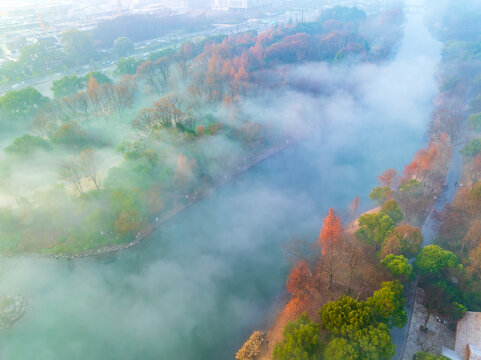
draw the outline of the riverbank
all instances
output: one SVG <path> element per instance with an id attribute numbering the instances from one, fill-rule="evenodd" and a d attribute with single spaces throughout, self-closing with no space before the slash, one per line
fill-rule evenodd
<path id="1" fill-rule="evenodd" d="M 263 152 L 254 156 L 250 159 L 245 159 L 245 162 L 236 165 L 232 167 L 232 171 L 228 174 L 222 174 L 212 186 L 201 192 L 188 195 L 189 203 L 180 205 L 174 207 L 170 210 L 156 217 L 156 221 L 152 223 L 140 230 L 133 240 L 127 243 L 116 245 L 106 246 L 76 253 L 25 253 L 10 255 L 10 257 L 17 257 L 19 256 L 41 258 L 72 259 L 106 255 L 131 248 L 141 243 L 145 240 L 159 227 L 200 201 L 208 197 L 212 194 L 220 187 L 225 185 L 260 163 L 268 159 L 291 146 L 306 138 L 305 135 L 296 134 L 296 136 L 286 137 L 276 146 L 271 147 Z"/>

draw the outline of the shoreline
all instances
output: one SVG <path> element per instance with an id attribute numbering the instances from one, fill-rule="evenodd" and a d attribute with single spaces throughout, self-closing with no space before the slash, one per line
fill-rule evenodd
<path id="1" fill-rule="evenodd" d="M 138 232 L 138 233 L 132 241 L 122 244 L 109 246 L 105 246 L 76 253 L 55 253 L 49 254 L 37 252 L 26 252 L 8 255 L 2 255 L 8 258 L 18 257 L 56 259 L 71 259 L 84 258 L 111 254 L 134 247 L 145 241 L 158 228 L 195 204 L 213 194 L 215 190 L 229 183 L 233 180 L 257 165 L 306 138 L 306 136 L 301 136 L 300 135 L 284 138 L 277 146 L 273 146 L 257 155 L 253 155 L 251 159 L 247 159 L 246 164 L 239 164 L 232 167 L 233 171 L 223 177 L 219 177 L 215 183 L 198 195 L 194 196 L 194 199 L 183 205 L 173 208 L 161 216 L 156 217 L 159 220 L 149 224 Z"/>

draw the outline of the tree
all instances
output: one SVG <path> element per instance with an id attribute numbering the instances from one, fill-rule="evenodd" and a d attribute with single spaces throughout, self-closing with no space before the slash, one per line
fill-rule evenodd
<path id="1" fill-rule="evenodd" d="M 380 205 L 384 204 L 391 196 L 392 194 L 392 190 L 388 187 L 379 187 L 379 186 L 374 188 L 369 196 L 372 201 Z"/>
<path id="2" fill-rule="evenodd" d="M 355 346 L 351 342 L 344 338 L 335 337 L 328 343 L 324 353 L 325 360 L 359 360 L 359 353 Z"/>
<path id="3" fill-rule="evenodd" d="M 405 281 L 412 278 L 413 273 L 412 268 L 407 258 L 401 255 L 388 254 L 381 262 L 391 273 L 393 277 L 397 279 L 401 278 Z"/>
<path id="4" fill-rule="evenodd" d="M 114 41 L 113 46 L 113 52 L 120 57 L 129 55 L 134 52 L 135 48 L 134 47 L 134 43 L 127 37 L 119 37 Z"/>
<path id="5" fill-rule="evenodd" d="M 136 74 L 137 69 L 140 64 L 143 61 L 138 59 L 131 57 L 127 58 L 122 58 L 118 61 L 116 65 L 116 69 L 114 70 L 114 74 L 118 76 L 125 75 L 132 75 Z"/>
<path id="6" fill-rule="evenodd" d="M 450 270 L 456 268 L 458 264 L 458 260 L 455 254 L 436 245 L 427 245 L 416 257 L 413 265 L 414 271 L 421 275 L 418 283 L 424 291 L 424 305 L 427 310 L 427 314 L 424 325 L 420 327 L 425 329 L 431 315 L 435 311 L 447 313 L 452 317 L 457 318 L 463 314 L 465 309 L 460 303 L 462 299 L 461 294 L 457 288 L 451 281 L 452 276 L 449 274 Z"/>
<path id="7" fill-rule="evenodd" d="M 383 282 L 380 289 L 374 292 L 373 296 L 366 300 L 367 305 L 370 307 L 376 320 L 384 323 L 390 327 L 394 326 L 401 328 L 407 323 L 407 315 L 404 306 L 403 286 L 399 281 L 395 280 L 396 281 Z"/>
<path id="8" fill-rule="evenodd" d="M 343 360 L 347 359 L 358 360 L 364 359 L 375 360 L 391 359 L 394 354 L 394 345 L 389 334 L 389 330 L 385 324 L 380 323 L 375 326 L 371 325 L 363 329 L 356 332 L 350 339 L 340 338 L 333 338 L 328 344 L 325 353 L 325 358 L 328 360 Z"/>
<path id="9" fill-rule="evenodd" d="M 293 237 L 282 245 L 284 255 L 289 264 L 294 265 L 301 261 L 305 261 L 311 266 L 315 266 L 320 256 L 320 248 L 317 243 L 313 243 L 309 241 L 295 237 Z M 201 131 L 205 131 L 202 129 L 198 129 L 196 133 L 199 135 Z"/>
<path id="10" fill-rule="evenodd" d="M 107 84 L 111 84 L 114 82 L 110 78 L 101 72 L 97 71 L 92 71 L 94 72 L 90 72 L 85 75 L 84 78 L 86 82 L 90 81 L 93 77 L 98 84 L 99 85 Z"/>
<path id="11" fill-rule="evenodd" d="M 97 190 L 100 189 L 100 179 L 98 171 L 98 162 L 97 155 L 92 148 L 87 148 L 82 151 L 79 156 L 80 165 L 84 176 L 88 178 L 92 181 L 95 186 Z"/>
<path id="12" fill-rule="evenodd" d="M 54 81 L 53 82 L 51 88 L 53 93 L 56 98 L 63 97 L 67 97 L 72 96 L 85 89 L 87 83 L 85 79 L 75 76 L 66 76 L 62 78 Z"/>
<path id="13" fill-rule="evenodd" d="M 0 109 L 8 116 L 15 119 L 33 116 L 41 106 L 49 102 L 49 99 L 32 87 L 28 87 L 21 90 L 15 91 L 10 91 L 0 98 Z"/>
<path id="14" fill-rule="evenodd" d="M 390 359 L 394 354 L 394 349 L 387 325 L 383 323 L 377 323 L 373 317 L 371 308 L 365 303 L 357 301 L 350 297 L 346 296 L 339 299 L 337 301 L 326 304 L 321 308 L 320 313 L 323 328 L 335 335 L 328 344 L 324 354 L 326 359 L 330 360 L 359 359 Z"/>
<path id="15" fill-rule="evenodd" d="M 469 258 L 468 256 L 469 265 L 467 268 L 468 273 L 472 276 L 478 279 L 478 280 L 481 279 L 481 244 L 478 245 L 478 246 L 469 252 Z"/>
<path id="16" fill-rule="evenodd" d="M 69 61 L 72 65 L 80 65 L 88 63 L 99 59 L 99 55 L 96 49 L 93 41 L 89 33 L 80 31 L 76 29 L 73 29 L 62 32 L 62 39 L 64 47 L 64 50 L 68 57 Z"/>
<path id="17" fill-rule="evenodd" d="M 396 194 L 396 199 L 401 207 L 402 211 L 405 216 L 405 220 L 407 219 L 411 221 L 417 221 L 420 214 L 423 213 L 426 206 L 426 201 L 428 201 L 426 194 L 426 189 L 423 183 L 415 179 L 411 179 L 401 184 L 399 191 Z"/>
<path id="18" fill-rule="evenodd" d="M 439 355 L 423 352 L 418 352 L 413 356 L 413 360 L 449 360 L 449 358 L 445 356 L 441 355 Z"/>
<path id="19" fill-rule="evenodd" d="M 330 302 L 322 306 L 322 307 L 319 311 L 322 327 L 335 335 L 346 336 L 373 323 L 369 306 L 348 296 L 344 296 L 336 301 Z"/>
<path id="20" fill-rule="evenodd" d="M 381 247 L 381 246 L 389 233 L 394 227 L 395 225 L 392 219 L 386 214 L 382 212 L 377 212 L 379 213 L 365 214 L 359 218 L 359 228 L 355 234 L 358 239 L 365 242 L 369 245 L 373 245 L 377 248 Z"/>
<path id="21" fill-rule="evenodd" d="M 63 162 L 60 168 L 60 175 L 61 179 L 70 183 L 79 194 L 83 194 L 82 181 L 82 168 L 79 162 L 76 158 L 72 158 Z"/>
<path id="22" fill-rule="evenodd" d="M 478 114 L 472 114 L 468 117 L 467 122 L 468 126 L 473 130 L 476 131 L 480 131 L 481 129 L 481 113 L 476 113 Z"/>
<path id="23" fill-rule="evenodd" d="M 287 280 L 286 287 L 289 292 L 294 296 L 300 298 L 303 293 L 308 289 L 308 283 L 311 276 L 311 271 L 309 270 L 309 266 L 306 261 L 300 261 L 295 264 L 291 270 Z"/>
<path id="24" fill-rule="evenodd" d="M 99 85 L 95 77 L 91 76 L 89 79 L 88 86 L 88 94 L 91 100 L 97 99 L 96 98 L 98 93 Z"/>
<path id="25" fill-rule="evenodd" d="M 293 322 L 288 322 L 283 331 L 283 340 L 275 346 L 273 353 L 273 360 L 315 360 L 320 359 L 320 352 L 319 325 L 311 321 L 308 317 L 306 313 L 302 313 L 298 319 Z"/>
<path id="26" fill-rule="evenodd" d="M 397 171 L 394 169 L 386 169 L 379 177 L 378 175 L 378 179 L 382 187 L 386 187 L 393 188 L 395 179 L 397 175 Z"/>
<path id="27" fill-rule="evenodd" d="M 12 60 L 4 63 L 0 69 L 0 77 L 2 77 L 8 80 L 9 81 L 19 81 L 23 78 L 25 77 L 23 64 L 18 61 L 14 61 Z"/>
<path id="28" fill-rule="evenodd" d="M 19 62 L 23 65 L 24 69 L 28 69 L 30 73 L 35 74 L 39 74 L 43 72 L 48 69 L 49 65 L 49 55 L 47 50 L 44 45 L 39 42 L 25 46 L 21 49 L 19 58 Z"/>
<path id="29" fill-rule="evenodd" d="M 479 139 L 475 139 L 473 140 L 472 140 L 463 147 L 461 151 L 462 154 L 468 157 L 474 157 L 480 153 L 481 153 L 481 140 Z"/>
<path id="30" fill-rule="evenodd" d="M 5 148 L 5 152 L 8 153 L 18 155 L 29 155 L 38 150 L 47 150 L 50 148 L 50 144 L 45 140 L 39 137 L 30 135 L 31 134 L 26 134 L 22 136 L 15 139 L 12 144 L 11 144 Z"/>
<path id="31" fill-rule="evenodd" d="M 424 247 L 421 251 L 416 257 L 413 264 L 414 270 L 418 273 L 424 275 L 429 275 L 436 274 L 443 270 L 447 268 L 454 268 L 458 264 L 458 260 L 455 254 L 450 251 L 443 249 L 437 245 L 429 245 Z"/>
<path id="32" fill-rule="evenodd" d="M 402 224 L 390 231 L 382 245 L 380 257 L 382 258 L 391 253 L 397 255 L 401 254 L 409 258 L 410 258 L 416 255 L 420 249 L 423 241 L 423 237 L 421 231 L 418 227 L 411 226 L 408 224 Z"/>
<path id="33" fill-rule="evenodd" d="M 361 203 L 361 201 L 360 197 L 356 196 L 352 201 L 349 207 L 349 211 L 353 222 L 356 217 L 357 213 Z"/>
<path id="34" fill-rule="evenodd" d="M 318 242 L 321 247 L 322 255 L 323 259 L 325 259 L 327 266 L 328 277 L 329 277 L 328 283 L 329 290 L 332 286 L 332 283 L 335 270 L 335 265 L 336 261 L 335 257 L 335 253 L 341 243 L 342 238 L 343 228 L 339 218 L 336 214 L 334 210 L 330 207 L 328 215 L 324 220 L 324 223 L 319 236 Z"/>
<path id="35" fill-rule="evenodd" d="M 372 325 L 355 332 L 352 339 L 358 347 L 359 357 L 360 359 L 379 360 L 389 359 L 393 357 L 395 353 L 395 347 L 390 336 L 389 329 L 384 323 L 379 323 L 375 325 Z"/>
<path id="36" fill-rule="evenodd" d="M 254 331 L 250 337 L 236 354 L 236 360 L 255 360 L 260 353 L 265 334 L 260 331 Z"/>
<path id="37" fill-rule="evenodd" d="M 392 220 L 396 223 L 400 222 L 403 218 L 403 215 L 400 209 L 398 204 L 395 200 L 391 199 L 387 201 L 382 205 L 381 211 L 385 213 L 389 216 L 390 216 Z"/>

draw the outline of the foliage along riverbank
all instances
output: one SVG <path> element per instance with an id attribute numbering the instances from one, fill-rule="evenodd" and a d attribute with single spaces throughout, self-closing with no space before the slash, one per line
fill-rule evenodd
<path id="1" fill-rule="evenodd" d="M 301 119 L 288 123 L 267 120 L 247 110 L 248 103 L 257 100 L 263 92 L 274 87 L 280 91 L 288 90 L 284 70 L 296 64 L 309 61 L 350 64 L 385 61 L 390 57 L 399 38 L 403 14 L 398 9 L 368 16 L 357 8 L 336 7 L 324 11 L 317 22 L 279 25 L 261 34 L 249 33 L 209 38 L 196 42 L 187 42 L 177 51 L 166 49 L 152 55 L 151 59 L 127 69 L 125 74 L 117 83 L 97 72 L 89 74 L 87 90 L 54 99 L 45 98 L 33 89 L 10 92 L 0 99 L 0 125 L 8 131 L 0 133 L 0 143 L 6 145 L 0 159 L 3 192 L 0 197 L 3 206 L 0 210 L 0 252 L 7 254 L 35 253 L 50 254 L 86 254 L 97 250 L 125 246 L 151 225 L 190 204 L 195 193 L 202 194 L 216 186 L 218 179 L 231 173 L 233 164 L 249 163 L 265 152 L 299 133 L 310 131 L 311 124 Z M 56 89 L 58 94 L 69 93 L 80 80 L 70 76 L 56 85 L 67 89 Z"/>
<path id="2" fill-rule="evenodd" d="M 411 163 L 406 165 L 400 176 L 395 169 L 388 169 L 378 177 L 380 183 L 370 194 L 370 199 L 380 207 L 380 211 L 365 213 L 353 222 L 360 199 L 354 199 L 350 209 L 350 216 L 341 219 L 331 208 L 325 219 L 316 243 L 302 244 L 298 239 L 287 245 L 286 252 L 292 267 L 286 282 L 288 298 L 271 327 L 265 332 L 255 331 L 235 356 L 240 360 L 287 360 L 296 357 L 303 359 L 391 359 L 396 351 L 389 332 L 393 326 L 402 328 L 407 320 L 404 304 L 405 288 L 411 287 L 414 277 L 424 291 L 423 304 L 427 310 L 426 324 L 433 313 L 453 321 L 461 318 L 466 310 L 480 311 L 479 286 L 473 283 L 480 279 L 479 242 L 472 239 L 479 239 L 479 173 L 475 154 L 471 154 L 471 147 L 464 147 L 463 153 L 468 156 L 463 183 L 456 200 L 437 217 L 441 222 L 436 244 L 422 247 L 423 237 L 420 229 L 436 201 L 442 194 L 453 149 L 457 149 L 465 131 L 465 121 L 471 111 L 471 139 L 479 137 L 475 128 L 480 78 L 465 70 L 479 67 L 478 60 L 466 55 L 478 48 L 470 43 L 446 41 L 441 65 L 440 92 L 436 98 L 430 124 L 428 145 L 417 153 Z M 347 229 L 343 227 L 343 223 L 350 223 Z M 418 353 L 419 358 L 428 354 Z M 472 103 L 468 112 L 467 103 Z M 452 10 L 451 15 L 459 13 Z"/>
<path id="3" fill-rule="evenodd" d="M 294 145 L 303 138 L 290 138 L 282 142 L 277 146 L 269 149 L 263 153 L 253 158 L 247 163 L 241 163 L 234 167 L 234 170 L 218 179 L 213 187 L 207 189 L 201 193 L 188 194 L 189 204 L 180 205 L 176 208 L 172 208 L 169 212 L 165 212 L 161 215 L 155 218 L 155 222 L 150 224 L 139 231 L 133 240 L 124 244 L 108 246 L 76 253 L 75 254 L 61 253 L 58 252 L 52 253 L 45 252 L 41 253 L 22 253 L 22 256 L 55 258 L 60 259 L 70 259 L 94 256 L 98 256 L 116 252 L 130 248 L 139 244 L 148 238 L 155 230 L 155 229 L 186 210 L 197 202 L 202 200 L 209 196 L 220 187 L 225 185 L 253 167 L 282 151 L 288 147 Z"/>

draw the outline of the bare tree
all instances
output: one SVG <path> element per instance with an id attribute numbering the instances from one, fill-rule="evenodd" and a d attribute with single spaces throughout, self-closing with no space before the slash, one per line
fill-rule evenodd
<path id="1" fill-rule="evenodd" d="M 310 267 L 314 268 L 316 263 L 320 256 L 321 252 L 319 245 L 315 242 L 310 242 L 304 239 L 300 239 L 296 237 L 292 237 L 289 241 L 285 242 L 282 246 L 285 258 L 290 264 L 294 264 L 302 261 L 306 261 Z"/>
<path id="2" fill-rule="evenodd" d="M 61 164 L 60 171 L 60 176 L 63 180 L 68 182 L 72 184 L 79 194 L 82 194 L 83 192 L 81 181 L 82 177 L 82 167 L 77 158 L 71 158 Z"/>
<path id="3" fill-rule="evenodd" d="M 96 153 L 91 148 L 87 148 L 80 153 L 79 158 L 80 165 L 84 176 L 85 176 L 92 180 L 97 189 L 100 189 L 100 181 L 98 169 L 98 157 Z"/>

